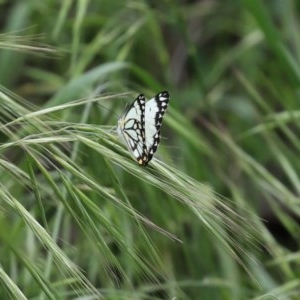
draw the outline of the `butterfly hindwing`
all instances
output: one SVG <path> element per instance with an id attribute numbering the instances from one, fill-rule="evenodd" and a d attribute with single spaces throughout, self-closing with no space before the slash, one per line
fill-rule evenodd
<path id="1" fill-rule="evenodd" d="M 160 93 L 146 103 L 145 98 L 141 93 L 118 121 L 118 134 L 124 138 L 130 151 L 140 165 L 146 166 L 153 156 L 157 149 L 160 139 L 160 129 L 162 122 L 163 116 L 167 108 L 169 100 L 169 93 L 165 91 Z"/>
<path id="2" fill-rule="evenodd" d="M 123 137 L 125 140 L 129 149 L 140 165 L 144 165 L 147 160 L 148 154 L 147 156 L 147 151 L 145 143 L 145 128 L 144 130 L 145 122 L 145 98 L 141 93 L 136 99 L 127 110 L 125 114 L 119 119 L 118 123 L 118 127 L 119 135 Z"/>

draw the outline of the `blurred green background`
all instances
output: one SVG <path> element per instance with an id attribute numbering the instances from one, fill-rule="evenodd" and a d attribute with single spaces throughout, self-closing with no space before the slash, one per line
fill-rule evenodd
<path id="1" fill-rule="evenodd" d="M 287 299 L 300 299 L 299 237 L 300 229 L 299 131 L 300 77 L 300 2 L 295 0 L 186 1 L 54 0 L 2 1 L 0 5 L 0 242 L 0 299 Z M 169 91 L 171 98 L 162 129 L 162 141 L 155 160 L 146 168 L 139 167 L 119 140 L 115 132 L 118 116 L 142 92 L 148 99 L 163 90 Z"/>

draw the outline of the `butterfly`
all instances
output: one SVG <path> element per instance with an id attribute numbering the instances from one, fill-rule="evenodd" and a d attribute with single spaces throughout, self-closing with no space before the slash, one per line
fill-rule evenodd
<path id="1" fill-rule="evenodd" d="M 168 91 L 163 91 L 146 102 L 145 95 L 140 94 L 121 117 L 119 117 L 117 130 L 119 135 L 125 140 L 128 148 L 137 161 L 140 166 L 145 166 L 149 163 L 157 149 L 160 141 L 160 129 L 165 111 L 166 111 L 170 97 Z"/>

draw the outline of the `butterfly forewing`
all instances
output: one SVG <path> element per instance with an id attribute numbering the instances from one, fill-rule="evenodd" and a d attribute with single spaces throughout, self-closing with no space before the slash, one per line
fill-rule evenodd
<path id="1" fill-rule="evenodd" d="M 153 98 L 146 102 L 145 111 L 145 141 L 148 154 L 148 161 L 152 160 L 153 155 L 156 151 L 160 141 L 160 128 L 162 123 L 163 117 L 168 105 L 169 99 L 169 93 L 166 91 L 160 93 Z"/>
<path id="2" fill-rule="evenodd" d="M 119 135 L 123 137 L 125 140 L 129 149 L 140 165 L 146 166 L 153 156 L 157 149 L 160 139 L 160 129 L 162 122 L 163 116 L 167 108 L 169 100 L 169 93 L 165 91 L 160 93 L 146 103 L 144 95 L 139 95 L 126 112 L 118 121 L 118 129 Z"/>

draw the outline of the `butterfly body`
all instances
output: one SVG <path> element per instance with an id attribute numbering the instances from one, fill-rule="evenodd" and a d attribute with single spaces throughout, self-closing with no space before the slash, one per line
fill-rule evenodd
<path id="1" fill-rule="evenodd" d="M 133 103 L 129 107 L 124 114 L 118 121 L 118 133 L 126 142 L 128 148 L 139 164 L 140 165 L 145 166 L 149 163 L 157 149 L 160 141 L 160 129 L 162 122 L 163 116 L 167 108 L 170 97 L 168 92 L 165 91 L 160 93 L 148 101 L 146 102 L 144 95 L 139 95 Z"/>

